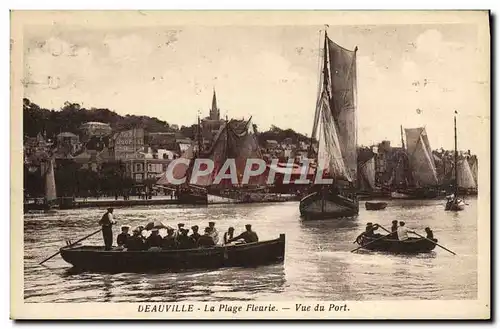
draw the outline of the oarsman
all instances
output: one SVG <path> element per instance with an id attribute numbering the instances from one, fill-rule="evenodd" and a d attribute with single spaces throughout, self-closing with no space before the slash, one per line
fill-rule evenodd
<path id="1" fill-rule="evenodd" d="M 391 230 L 391 234 L 388 236 L 391 238 L 397 238 L 398 221 L 397 220 L 393 220 L 392 223 Z"/>
<path id="2" fill-rule="evenodd" d="M 199 229 L 198 225 L 195 225 L 191 227 L 193 233 L 189 236 L 191 240 L 192 240 L 195 245 L 197 245 L 198 239 L 199 239 L 201 235 L 198 233 Z"/>
<path id="3" fill-rule="evenodd" d="M 126 225 L 125 225 L 121 227 L 121 232 L 117 237 L 117 244 L 119 247 L 123 247 L 127 245 L 127 242 L 130 237 L 131 237 L 128 232 L 129 232 L 130 226 Z"/>
<path id="4" fill-rule="evenodd" d="M 408 240 L 408 233 L 415 233 L 406 227 L 405 228 L 405 223 L 404 221 L 400 221 L 399 223 L 400 225 L 397 230 L 398 239 L 402 241 L 407 240 Z"/>
<path id="5" fill-rule="evenodd" d="M 160 248 L 162 244 L 162 238 L 159 234 L 159 230 L 157 228 L 153 228 L 150 235 L 146 240 L 146 248 L 149 249 L 155 247 Z"/>
<path id="6" fill-rule="evenodd" d="M 213 239 L 210 234 L 211 230 L 210 227 L 206 227 L 204 231 L 204 234 L 199 237 L 197 246 L 203 248 L 211 247 L 215 246 Z"/>
<path id="7" fill-rule="evenodd" d="M 227 232 L 225 232 L 223 237 L 224 243 L 224 244 L 228 244 L 230 239 L 232 239 L 234 236 L 234 229 L 233 227 L 229 227 Z"/>
<path id="8" fill-rule="evenodd" d="M 167 230 L 167 234 L 162 240 L 162 249 L 164 249 L 171 250 L 176 248 L 176 242 L 174 236 L 174 229 L 172 228 L 168 228 Z"/>
<path id="9" fill-rule="evenodd" d="M 425 231 L 427 235 L 427 237 L 426 235 L 427 239 L 432 239 L 430 240 L 434 239 L 433 232 L 428 226 L 427 228 L 426 226 Z"/>
<path id="10" fill-rule="evenodd" d="M 247 243 L 258 242 L 258 237 L 256 233 L 257 232 L 252 231 L 251 226 L 251 224 L 247 224 L 245 225 L 246 231 L 242 233 L 236 237 L 233 238 L 228 240 L 228 243 L 241 239 L 242 239 Z"/>
<path id="11" fill-rule="evenodd" d="M 219 235 L 217 229 L 215 227 L 215 222 L 211 221 L 210 223 L 209 221 L 209 226 L 210 232 L 209 230 L 210 235 L 212 238 L 215 244 L 218 244 L 219 242 Z"/>
<path id="12" fill-rule="evenodd" d="M 117 223 L 116 222 L 113 217 L 113 208 L 108 208 L 107 211 L 102 217 L 99 222 L 99 225 L 101 225 L 102 229 L 103 238 L 105 246 L 105 250 L 112 250 L 113 238 L 112 226 Z"/>

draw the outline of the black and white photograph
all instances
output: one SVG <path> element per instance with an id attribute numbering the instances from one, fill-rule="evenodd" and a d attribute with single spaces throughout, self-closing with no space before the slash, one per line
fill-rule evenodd
<path id="1" fill-rule="evenodd" d="M 12 318 L 216 318 L 291 319 L 437 318 L 486 319 L 490 317 L 490 35 L 489 11 L 394 11 L 390 12 L 280 11 L 13 11 L 11 38 L 11 199 L 12 271 L 20 274 L 12 279 Z"/>

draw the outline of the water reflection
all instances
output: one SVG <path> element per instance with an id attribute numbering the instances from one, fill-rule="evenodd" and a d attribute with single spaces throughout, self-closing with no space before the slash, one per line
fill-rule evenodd
<path id="1" fill-rule="evenodd" d="M 445 299 L 475 298 L 477 294 L 477 214 L 474 200 L 469 200 L 470 206 L 460 213 L 445 212 L 441 203 L 433 201 L 390 201 L 385 211 L 366 211 L 361 202 L 359 215 L 355 218 L 338 221 L 302 221 L 299 216 L 298 203 L 231 205 L 186 208 L 178 207 L 158 207 L 124 208 L 115 210 L 120 225 L 126 224 L 136 226 L 150 220 L 160 220 L 166 224 L 175 226 L 182 221 L 186 226 L 197 225 L 202 226 L 213 220 L 221 234 L 230 226 L 235 227 L 237 232 L 243 230 L 246 223 L 251 223 L 262 240 L 277 238 L 280 233 L 286 233 L 285 264 L 264 266 L 256 268 L 232 268 L 213 271 L 188 271 L 176 273 L 163 272 L 106 274 L 76 271 L 58 256 L 39 267 L 38 262 L 56 252 L 64 243 L 65 238 L 76 240 L 94 231 L 103 209 L 60 210 L 57 214 L 25 216 L 24 293 L 26 302 L 96 302 L 167 301 L 276 300 L 310 299 L 323 300 L 340 299 L 344 300 L 411 299 Z M 437 247 L 432 253 L 415 256 L 396 255 L 361 250 L 351 253 L 358 245 L 352 242 L 364 229 L 367 222 L 378 223 L 387 228 L 394 219 L 405 220 L 408 226 L 420 232 L 428 225 L 432 228 L 439 243 L 456 252 L 456 257 Z M 102 237 L 98 234 L 85 241 L 85 244 L 102 244 Z"/>

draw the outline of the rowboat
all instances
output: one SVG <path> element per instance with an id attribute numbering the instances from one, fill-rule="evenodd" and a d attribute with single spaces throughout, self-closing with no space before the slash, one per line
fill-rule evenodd
<path id="1" fill-rule="evenodd" d="M 385 202 L 365 202 L 365 206 L 366 210 L 382 210 L 386 208 L 387 207 L 387 203 Z"/>
<path id="2" fill-rule="evenodd" d="M 228 267 L 253 267 L 261 265 L 284 262 L 285 246 L 285 234 L 280 234 L 279 238 L 260 242 L 192 249 L 180 250 L 130 251 L 115 249 L 106 251 L 103 246 L 87 246 L 65 247 L 60 249 L 61 257 L 76 269 L 107 272 L 139 272 L 151 270 L 177 271 L 191 269 L 214 269 Z"/>
<path id="3" fill-rule="evenodd" d="M 424 238 L 409 238 L 406 240 L 400 241 L 402 240 L 388 238 L 375 241 L 378 238 L 372 238 L 363 236 L 358 243 L 365 249 L 373 251 L 379 251 L 395 253 L 415 254 L 420 253 L 426 253 L 432 251 L 435 247 L 438 241 L 437 239 L 431 239 L 434 243 Z"/>

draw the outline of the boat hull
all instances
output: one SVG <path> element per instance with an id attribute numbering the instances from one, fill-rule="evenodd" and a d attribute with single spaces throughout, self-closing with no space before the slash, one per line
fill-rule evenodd
<path id="1" fill-rule="evenodd" d="M 368 210 L 382 210 L 386 208 L 387 207 L 387 203 L 385 202 L 365 202 L 365 209 Z"/>
<path id="2" fill-rule="evenodd" d="M 330 194 L 326 194 L 323 198 L 320 192 L 315 192 L 304 197 L 300 202 L 299 209 L 303 220 L 315 220 L 336 219 L 356 216 L 359 212 L 359 208 L 358 201 L 349 199 L 340 195 Z"/>
<path id="3" fill-rule="evenodd" d="M 422 253 L 426 253 L 430 252 L 435 249 L 436 244 L 438 241 L 437 239 L 433 239 L 434 243 L 426 239 L 422 238 L 410 238 L 407 240 L 402 241 L 395 239 L 383 239 L 373 242 L 372 241 L 376 240 L 374 238 L 363 237 L 360 242 L 360 245 L 365 249 L 373 251 L 378 251 L 394 253 L 415 254 Z"/>
<path id="4" fill-rule="evenodd" d="M 60 249 L 62 258 L 76 269 L 89 271 L 118 272 L 172 271 L 178 271 L 194 269 L 214 269 L 228 267 L 253 267 L 261 265 L 284 262 L 285 250 L 285 235 L 281 234 L 278 239 L 237 245 L 220 246 L 209 248 L 202 248 L 183 250 L 133 251 L 116 250 L 106 251 L 100 246 L 64 247 Z"/>

